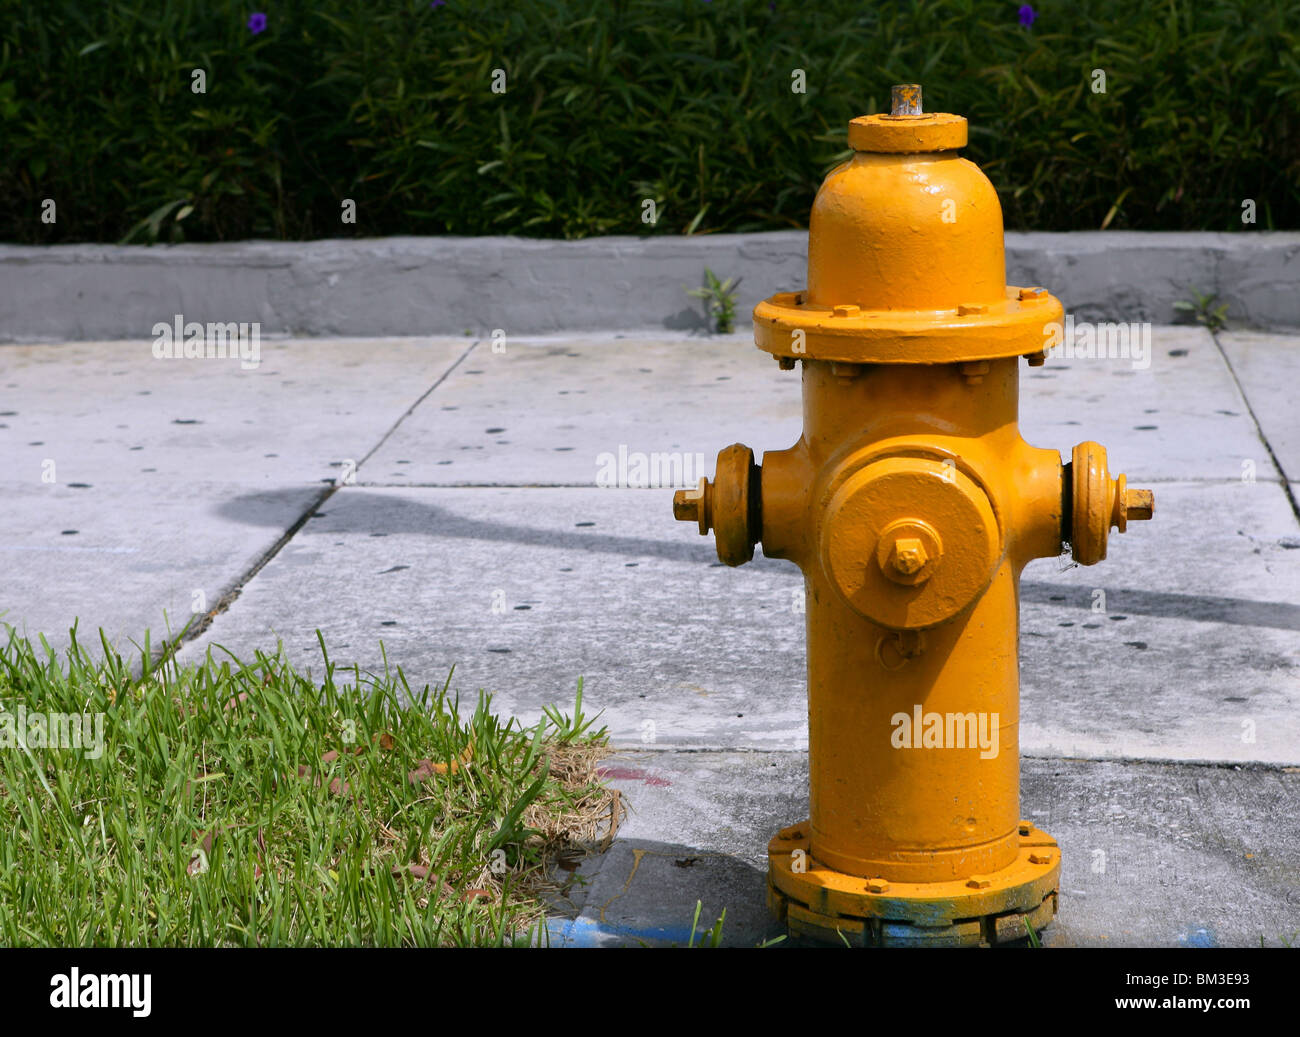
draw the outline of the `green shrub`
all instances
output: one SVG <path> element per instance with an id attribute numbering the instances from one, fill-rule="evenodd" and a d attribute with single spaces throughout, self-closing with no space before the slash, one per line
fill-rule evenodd
<path id="1" fill-rule="evenodd" d="M 804 226 L 813 194 L 825 171 L 847 153 L 846 120 L 885 107 L 892 82 L 922 82 L 927 110 L 957 111 L 971 119 L 970 158 L 982 165 L 1000 191 L 1009 228 L 1240 229 L 1243 200 L 1256 200 L 1259 227 L 1300 227 L 1300 4 L 1211 0 L 1137 4 L 1108 0 L 1045 0 L 1030 28 L 1020 25 L 1016 3 L 949 0 L 871 5 L 855 0 L 448 0 L 437 8 L 425 0 L 253 0 L 245 7 L 221 0 L 0 0 L 0 192 L 0 239 L 35 242 L 513 233 L 534 236 L 740 231 Z M 267 14 L 266 30 L 254 35 L 246 22 L 259 9 Z M 191 92 L 193 69 L 206 70 L 207 93 Z M 57 223 L 40 221 L 45 198 L 57 203 Z M 491 92 L 493 69 L 505 70 L 506 93 Z M 356 200 L 356 224 L 341 222 L 341 205 Z M 1106 93 L 1093 93 L 1093 69 L 1106 71 Z M 656 201 L 657 222 L 642 223 L 645 199 Z M 791 91 L 796 68 L 806 75 L 807 93 Z"/>

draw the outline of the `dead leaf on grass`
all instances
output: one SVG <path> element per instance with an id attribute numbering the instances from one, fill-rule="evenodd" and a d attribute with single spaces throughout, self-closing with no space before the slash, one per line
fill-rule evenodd
<path id="1" fill-rule="evenodd" d="M 435 762 L 426 758 L 418 761 L 416 768 L 408 774 L 408 781 L 414 785 L 427 780 L 434 776 L 449 773 L 457 773 L 462 766 L 467 766 L 472 760 L 472 746 L 467 746 L 460 755 L 449 762 Z"/>

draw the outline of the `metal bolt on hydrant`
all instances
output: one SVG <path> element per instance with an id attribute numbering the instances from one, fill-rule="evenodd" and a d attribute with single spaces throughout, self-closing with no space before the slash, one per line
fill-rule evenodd
<path id="1" fill-rule="evenodd" d="M 967 141 L 967 122 L 954 114 L 922 114 L 918 86 L 894 87 L 892 114 L 858 117 L 848 124 L 853 157 L 828 173 L 811 212 L 807 290 L 769 297 L 753 313 L 756 344 L 787 370 L 802 362 L 804 431 L 796 445 L 755 460 L 752 450 L 738 443 L 719 453 L 714 481 L 675 495 L 674 515 L 714 532 L 720 561 L 735 566 L 750 560 L 759 542 L 765 556 L 793 560 L 805 573 L 811 817 L 779 832 L 769 845 L 768 903 L 793 934 L 863 945 L 981 945 L 1021 940 L 1056 914 L 1061 852 L 1053 838 L 1019 816 L 1018 600 L 1020 571 L 1030 559 L 1057 556 L 1068 542 L 1074 559 L 1087 566 L 1105 559 L 1109 530 L 1152 516 L 1153 495 L 1110 475 L 1103 446 L 1081 442 L 1065 465 L 1057 452 L 1027 445 L 1018 428 L 1019 359 L 1042 364 L 1050 328 L 1062 326 L 1063 305 L 1043 288 L 1006 286 L 1002 216 L 996 191 L 977 166 L 957 155 Z"/>

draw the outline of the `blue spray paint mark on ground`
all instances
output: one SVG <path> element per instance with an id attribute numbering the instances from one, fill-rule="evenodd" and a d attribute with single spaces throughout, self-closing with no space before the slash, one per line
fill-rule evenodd
<path id="1" fill-rule="evenodd" d="M 1183 946 L 1202 948 L 1218 947 L 1217 940 L 1212 929 L 1206 927 L 1198 926 L 1184 931 L 1178 938 L 1178 943 Z"/>
<path id="2" fill-rule="evenodd" d="M 639 927 L 607 924 L 581 917 L 573 920 L 554 918 L 548 920 L 548 930 L 552 946 L 577 947 L 595 947 L 614 942 L 643 941 L 647 943 L 676 943 L 684 946 L 691 939 L 691 928 L 687 926 L 659 926 Z M 702 932 L 697 930 L 695 935 L 698 942 L 701 938 Z"/>

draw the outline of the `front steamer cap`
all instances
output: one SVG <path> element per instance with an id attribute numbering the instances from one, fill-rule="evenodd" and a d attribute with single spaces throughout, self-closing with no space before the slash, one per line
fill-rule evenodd
<path id="1" fill-rule="evenodd" d="M 987 494 L 966 474 L 940 457 L 905 457 L 883 457 L 852 474 L 837 488 L 826 510 L 819 534 L 821 559 L 829 581 L 850 608 L 880 626 L 897 630 L 921 630 L 948 621 L 978 599 L 988 587 L 1002 555 L 1001 531 Z M 899 566 L 899 548 L 917 555 L 912 565 Z"/>

